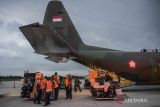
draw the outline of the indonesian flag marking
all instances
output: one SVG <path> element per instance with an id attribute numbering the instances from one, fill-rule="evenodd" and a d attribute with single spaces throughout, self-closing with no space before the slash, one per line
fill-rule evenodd
<path id="1" fill-rule="evenodd" d="M 55 22 L 61 22 L 62 20 L 62 16 L 53 16 L 52 21 Z"/>

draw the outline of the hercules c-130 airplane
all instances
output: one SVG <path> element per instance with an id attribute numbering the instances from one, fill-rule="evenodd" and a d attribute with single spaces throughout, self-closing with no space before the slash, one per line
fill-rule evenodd
<path id="1" fill-rule="evenodd" d="M 43 24 L 35 23 L 20 27 L 20 29 L 35 51 L 35 53 L 47 56 L 46 59 L 59 63 L 59 62 L 63 62 L 64 63 L 70 61 L 68 60 L 72 60 L 79 63 L 89 67 L 93 69 L 98 68 L 109 71 L 113 71 L 114 72 L 118 75 L 125 78 L 136 82 L 139 83 L 160 84 L 160 53 L 158 52 L 128 52 L 117 50 L 97 47 L 91 46 L 84 44 L 79 35 L 70 18 L 61 1 L 50 1 L 47 7 L 44 19 Z"/>

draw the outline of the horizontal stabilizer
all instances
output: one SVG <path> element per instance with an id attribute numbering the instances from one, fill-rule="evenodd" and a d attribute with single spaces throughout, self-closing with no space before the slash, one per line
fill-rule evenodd
<path id="1" fill-rule="evenodd" d="M 52 28 L 52 29 L 47 25 L 39 25 L 39 23 L 35 23 L 33 24 L 32 24 L 20 27 L 20 29 L 26 38 L 34 49 L 36 53 L 40 54 L 47 55 L 50 53 L 51 54 L 64 54 L 69 53 L 69 49 L 65 42 L 57 32 Z"/>

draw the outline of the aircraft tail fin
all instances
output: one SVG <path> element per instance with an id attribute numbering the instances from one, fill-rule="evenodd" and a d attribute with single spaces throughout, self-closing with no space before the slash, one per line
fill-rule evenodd
<path id="1" fill-rule="evenodd" d="M 83 43 L 77 31 L 70 18 L 61 1 L 50 1 L 47 7 L 43 23 L 45 25 L 49 25 L 50 27 L 51 28 L 55 30 L 67 44 L 71 49 L 72 47 L 72 50 L 78 50 L 79 46 L 82 45 L 83 45 Z"/>
<path id="2" fill-rule="evenodd" d="M 46 12 L 44 18 L 43 24 L 35 23 L 23 26 L 20 27 L 20 29 L 35 51 L 35 53 L 44 55 L 49 56 L 45 58 L 47 59 L 56 62 L 67 62 L 69 58 L 70 59 L 76 59 L 76 57 L 74 57 L 77 50 L 98 51 L 96 50 L 102 51 L 106 51 L 106 49 L 90 46 L 85 45 L 81 39 L 77 31 L 70 18 L 61 1 L 50 1 L 47 7 Z"/>

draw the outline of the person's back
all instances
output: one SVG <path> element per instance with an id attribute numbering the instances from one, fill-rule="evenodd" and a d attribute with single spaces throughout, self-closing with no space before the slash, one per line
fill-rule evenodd
<path id="1" fill-rule="evenodd" d="M 36 87 L 35 85 L 36 91 L 37 93 L 35 98 L 34 99 L 34 104 L 38 103 L 36 104 L 42 104 L 40 103 L 41 99 L 42 92 L 41 85 L 41 80 L 36 80 L 35 83 Z"/>
<path id="2" fill-rule="evenodd" d="M 45 85 L 45 89 L 44 87 L 46 93 L 45 94 L 45 102 L 44 106 L 48 106 L 46 105 L 50 104 L 50 96 L 52 89 L 52 82 L 47 78 L 49 77 L 45 77 L 46 81 Z"/>
<path id="3" fill-rule="evenodd" d="M 60 81 L 60 79 L 59 75 L 54 75 L 54 80 L 58 85 Z"/>
<path id="4" fill-rule="evenodd" d="M 67 75 L 65 80 L 66 94 L 66 98 L 64 99 L 68 99 L 68 98 L 72 99 L 72 78 L 70 74 L 68 75 Z"/>
<path id="5" fill-rule="evenodd" d="M 59 88 L 60 78 L 57 72 L 56 71 L 54 76 L 53 77 L 54 92 L 54 101 L 58 99 Z"/>

